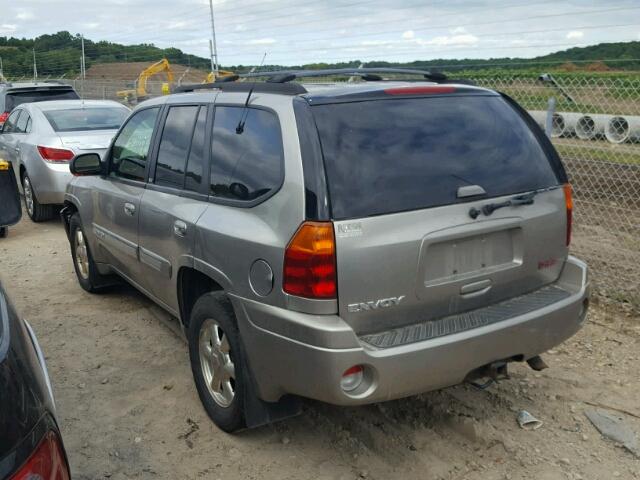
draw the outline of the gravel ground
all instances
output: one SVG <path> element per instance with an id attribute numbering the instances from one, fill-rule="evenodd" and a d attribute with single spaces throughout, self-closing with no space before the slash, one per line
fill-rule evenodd
<path id="1" fill-rule="evenodd" d="M 59 221 L 36 225 L 25 219 L 0 242 L 0 278 L 22 315 L 31 322 L 45 352 L 55 392 L 64 439 L 75 479 L 356 479 L 567 479 L 640 478 L 640 460 L 596 431 L 583 413 L 595 406 L 615 411 L 640 435 L 640 387 L 637 362 L 640 343 L 640 319 L 634 313 L 593 305 L 587 326 L 571 340 L 544 356 L 551 369 L 537 373 L 520 364 L 511 367 L 511 378 L 482 391 L 467 384 L 402 400 L 356 408 L 342 408 L 306 401 L 302 416 L 233 436 L 220 432 L 208 419 L 199 402 L 190 374 L 186 344 L 177 332 L 177 324 L 131 287 L 122 287 L 100 295 L 87 294 L 77 285 L 64 231 Z M 518 410 L 526 409 L 545 423 L 536 431 L 520 430 L 515 421 Z"/>

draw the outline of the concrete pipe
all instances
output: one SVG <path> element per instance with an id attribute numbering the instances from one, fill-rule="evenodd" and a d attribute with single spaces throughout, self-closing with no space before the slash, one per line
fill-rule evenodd
<path id="1" fill-rule="evenodd" d="M 611 143 L 618 144 L 626 142 L 640 142 L 640 117 L 636 116 L 612 116 L 609 120 L 605 128 L 605 136 Z"/>
<path id="2" fill-rule="evenodd" d="M 551 137 L 567 137 L 575 135 L 576 131 L 576 127 L 578 120 L 582 117 L 582 113 L 566 112 L 556 112 L 553 116 Z"/>
<path id="3" fill-rule="evenodd" d="M 587 114 L 579 118 L 575 128 L 576 135 L 579 139 L 588 140 L 600 138 L 604 137 L 606 127 L 612 115 L 598 114 Z"/>
<path id="4" fill-rule="evenodd" d="M 527 111 L 530 115 L 539 126 L 544 130 L 546 121 L 547 113 L 546 111 Z"/>

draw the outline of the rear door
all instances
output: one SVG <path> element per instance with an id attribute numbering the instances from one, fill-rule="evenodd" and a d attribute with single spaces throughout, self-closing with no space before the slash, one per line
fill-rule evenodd
<path id="1" fill-rule="evenodd" d="M 565 200 L 559 177 L 536 136 L 516 110 L 498 95 L 482 94 L 416 96 L 311 106 L 320 135 L 335 226 L 340 314 L 360 333 L 369 333 L 467 311 L 531 291 L 556 279 L 567 253 Z M 471 212 L 488 204 L 498 205 L 517 196 L 534 191 L 533 202 L 499 208 L 489 214 Z"/>
<path id="2" fill-rule="evenodd" d="M 209 152 L 208 133 L 211 129 L 206 127 L 210 122 L 207 105 L 173 105 L 168 108 L 162 124 L 161 133 L 153 174 L 141 201 L 139 236 L 142 275 L 139 281 L 177 315 L 178 309 L 177 276 L 181 266 L 192 266 L 195 241 L 195 224 L 207 207 L 207 182 L 203 182 L 205 162 Z"/>
<path id="3" fill-rule="evenodd" d="M 93 230 L 106 260 L 122 274 L 135 282 L 139 276 L 141 268 L 138 253 L 138 229 L 140 202 L 145 189 L 149 157 L 160 107 L 152 107 L 137 111 L 128 120 L 115 139 L 111 150 L 107 177 L 103 181 L 97 182 L 92 194 L 93 198 L 94 218 Z"/>

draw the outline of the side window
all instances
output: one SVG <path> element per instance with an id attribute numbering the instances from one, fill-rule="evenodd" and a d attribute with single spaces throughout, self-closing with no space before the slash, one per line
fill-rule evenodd
<path id="1" fill-rule="evenodd" d="M 210 194 L 217 197 L 230 199 L 250 201 L 270 193 L 281 185 L 283 174 L 283 149 L 281 132 L 277 116 L 270 112 L 252 108 L 247 111 L 244 128 L 240 134 L 236 130 L 243 114 L 243 107 L 216 107 L 213 132 L 210 189 Z"/>
<path id="2" fill-rule="evenodd" d="M 182 188 L 184 183 L 185 167 L 198 111 L 199 106 L 175 106 L 169 108 L 162 134 L 157 159 L 157 164 L 154 184 L 178 188 Z"/>
<path id="3" fill-rule="evenodd" d="M 14 133 L 17 131 L 16 126 L 17 123 L 22 110 L 14 110 L 9 116 L 4 124 L 3 133 Z"/>
<path id="4" fill-rule="evenodd" d="M 26 126 L 25 131 L 26 133 L 30 133 L 32 129 L 32 121 L 30 115 L 29 117 Z"/>
<path id="5" fill-rule="evenodd" d="M 18 120 L 16 126 L 15 132 L 18 133 L 25 133 L 27 130 L 27 125 L 30 119 L 30 116 L 27 111 L 23 111 Z"/>
<path id="6" fill-rule="evenodd" d="M 204 106 L 200 108 L 194 132 L 186 170 L 185 189 L 192 191 L 199 191 L 202 181 L 205 153 L 205 134 L 207 110 Z"/>
<path id="7" fill-rule="evenodd" d="M 131 117 L 119 134 L 113 145 L 109 172 L 111 176 L 140 181 L 145 181 L 145 169 L 147 162 L 151 140 L 157 116 L 159 111 L 159 107 L 147 109 L 138 112 Z"/>

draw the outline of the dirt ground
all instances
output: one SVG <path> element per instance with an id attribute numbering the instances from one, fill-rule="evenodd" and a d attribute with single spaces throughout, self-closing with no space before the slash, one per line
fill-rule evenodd
<path id="1" fill-rule="evenodd" d="M 640 319 L 632 313 L 593 305 L 587 325 L 579 334 L 544 357 L 551 368 L 537 374 L 524 365 L 511 366 L 511 378 L 482 391 L 467 384 L 403 400 L 356 408 L 341 408 L 307 401 L 302 416 L 233 436 L 220 432 L 209 420 L 199 402 L 190 374 L 186 344 L 176 332 L 176 323 L 132 288 L 122 287 L 100 295 L 86 294 L 76 282 L 66 237 L 59 221 L 36 225 L 25 219 L 0 242 L 0 278 L 22 315 L 32 323 L 46 355 L 56 397 L 59 417 L 74 479 L 361 479 L 629 479 L 640 478 L 640 459 L 600 435 L 583 414 L 596 406 L 614 409 L 640 434 L 640 387 L 638 365 L 640 346 Z M 545 422 L 539 430 L 527 431 L 518 428 L 516 414 L 523 408 Z"/>

